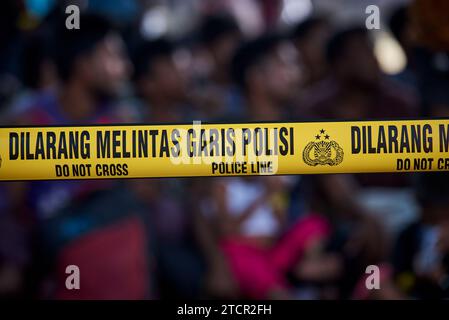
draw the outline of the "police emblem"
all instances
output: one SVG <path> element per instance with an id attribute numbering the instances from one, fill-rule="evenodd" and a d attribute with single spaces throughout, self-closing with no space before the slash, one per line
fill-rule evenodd
<path id="1" fill-rule="evenodd" d="M 321 129 L 319 134 L 315 136 L 316 140 L 307 144 L 303 152 L 303 159 L 306 164 L 310 166 L 325 165 L 334 166 L 338 165 L 343 161 L 344 153 L 342 149 L 336 141 L 330 140 L 330 136 L 326 132 L 324 129 Z"/>

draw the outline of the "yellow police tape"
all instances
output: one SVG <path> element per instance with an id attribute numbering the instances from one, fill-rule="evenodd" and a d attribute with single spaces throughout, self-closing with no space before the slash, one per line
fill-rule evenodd
<path id="1" fill-rule="evenodd" d="M 205 124 L 200 122 L 178 125 L 115 125 L 48 127 L 22 127 L 0 128 L 0 180 L 41 180 L 64 179 L 170 177 L 249 175 L 387 172 L 449 171 L 449 119 L 433 119 L 431 120 L 314 122 Z"/>

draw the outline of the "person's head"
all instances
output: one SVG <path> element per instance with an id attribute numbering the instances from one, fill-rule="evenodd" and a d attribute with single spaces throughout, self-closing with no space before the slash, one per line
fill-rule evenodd
<path id="1" fill-rule="evenodd" d="M 449 172 L 432 172 L 428 173 L 420 173 L 415 181 L 415 192 L 416 198 L 422 210 L 423 219 L 431 223 L 439 223 L 445 221 L 449 221 Z"/>
<path id="2" fill-rule="evenodd" d="M 317 77 L 321 76 L 325 69 L 326 62 L 324 53 L 326 43 L 331 33 L 330 25 L 327 19 L 323 17 L 311 17 L 295 26 L 292 31 L 290 36 L 293 42 L 301 54 L 301 58 L 304 63 L 306 68 L 309 69 L 310 77 Z"/>
<path id="3" fill-rule="evenodd" d="M 25 39 L 20 59 L 22 84 L 27 88 L 34 90 L 44 90 L 51 87 L 57 83 L 57 77 L 55 73 L 54 63 L 51 56 L 51 38 L 50 33 L 45 30 L 39 30 L 28 35 Z"/>
<path id="4" fill-rule="evenodd" d="M 326 57 L 331 70 L 338 80 L 344 83 L 357 86 L 366 86 L 370 87 L 377 86 L 380 80 L 381 72 L 378 62 L 374 54 L 374 48 L 367 29 L 363 27 L 350 27 L 350 28 L 340 31 L 333 35 L 329 40 L 326 47 Z"/>
<path id="5" fill-rule="evenodd" d="M 61 81 L 65 85 L 75 82 L 83 85 L 94 94 L 102 96 L 108 96 L 115 95 L 124 83 L 128 75 L 129 67 L 125 52 L 124 44 L 118 32 L 115 32 L 113 26 L 103 17 L 96 15 L 84 13 L 80 17 L 80 29 L 67 29 L 64 22 L 57 22 L 65 25 L 58 25 L 59 31 L 56 36 L 56 45 L 55 60 L 57 71 Z"/>
<path id="6" fill-rule="evenodd" d="M 166 102 L 175 103 L 182 101 L 186 96 L 186 86 L 185 79 L 176 61 L 174 56 L 176 48 L 168 39 L 161 38 L 154 40 L 145 42 L 137 48 L 133 58 L 134 68 L 134 73 L 133 78 L 136 88 L 138 94 L 147 99 L 161 99 Z"/>
<path id="7" fill-rule="evenodd" d="M 412 36 L 412 27 L 409 15 L 409 11 L 408 6 L 400 6 L 394 10 L 390 17 L 388 22 L 389 26 L 391 32 L 395 38 L 406 52 L 410 49 Z"/>
<path id="8" fill-rule="evenodd" d="M 219 68 L 228 68 L 233 53 L 240 42 L 241 38 L 241 32 L 235 20 L 230 15 L 211 15 L 204 17 L 200 25 L 199 32 L 199 37 L 202 44 L 210 54 L 216 67 Z"/>
<path id="9" fill-rule="evenodd" d="M 248 96 L 255 95 L 263 95 L 265 99 L 268 99 L 276 103 L 282 103 L 291 98 L 297 88 L 298 84 L 299 73 L 297 61 L 297 53 L 293 46 L 288 42 L 277 36 L 271 35 L 266 35 L 243 44 L 236 52 L 232 62 L 232 73 L 234 81 L 240 88 L 244 94 Z"/>

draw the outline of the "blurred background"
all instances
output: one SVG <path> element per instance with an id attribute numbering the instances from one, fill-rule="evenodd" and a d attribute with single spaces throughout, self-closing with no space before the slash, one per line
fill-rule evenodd
<path id="1" fill-rule="evenodd" d="M 0 5 L 0 125 L 51 125 L 129 123 L 160 123 L 202 121 L 303 121 L 313 119 L 378 119 L 448 117 L 449 113 L 449 2 L 442 0 L 113 0 L 58 1 L 54 0 L 3 0 Z M 22 182 L 0 183 L 0 297 L 36 299 L 240 299 L 440 299 L 449 298 L 449 177 L 447 173 L 379 174 L 305 176 Z M 380 270 L 380 290 L 368 290 L 365 285 L 366 267 L 375 264 Z M 80 271 L 80 290 L 66 289 L 66 266 L 77 265 Z M 67 7 L 74 4 L 80 8 L 80 30 L 66 29 Z M 372 12 L 365 13 L 369 4 L 380 8 L 380 29 L 368 30 L 365 23 Z"/>

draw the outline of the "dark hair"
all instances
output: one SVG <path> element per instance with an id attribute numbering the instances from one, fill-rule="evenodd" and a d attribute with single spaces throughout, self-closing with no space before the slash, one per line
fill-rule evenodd
<path id="1" fill-rule="evenodd" d="M 16 0 L 4 0 L 1 2 L 0 19 L 0 46 L 2 47 L 7 45 L 9 40 L 15 36 L 18 31 L 17 22 L 19 18 L 22 8 L 20 2 Z"/>
<path id="2" fill-rule="evenodd" d="M 146 75 L 152 72 L 152 66 L 156 59 L 169 56 L 174 52 L 175 48 L 174 44 L 168 40 L 164 38 L 160 38 L 155 40 L 147 41 L 138 46 L 134 53 L 132 58 L 134 69 L 133 80 L 135 81 L 139 80 L 142 76 Z"/>
<path id="3" fill-rule="evenodd" d="M 42 75 L 42 67 L 44 62 L 51 59 L 51 34 L 45 30 L 39 30 L 33 33 L 32 33 L 25 38 L 24 45 L 20 56 L 21 66 L 21 79 L 24 86 L 33 89 L 37 89 Z"/>
<path id="4" fill-rule="evenodd" d="M 417 174 L 415 181 L 415 194 L 417 199 L 421 206 L 436 205 L 440 206 L 443 205 L 447 205 L 449 202 L 449 172 L 429 172 L 427 173 L 421 173 Z"/>
<path id="5" fill-rule="evenodd" d="M 214 43 L 218 39 L 226 35 L 231 34 L 240 33 L 240 29 L 234 19 L 229 15 L 218 14 L 216 15 L 211 15 L 204 17 L 200 25 L 198 33 L 199 39 L 203 44 L 210 45 Z"/>
<path id="6" fill-rule="evenodd" d="M 352 38 L 356 36 L 361 36 L 365 37 L 368 36 L 368 31 L 366 28 L 358 26 L 354 26 L 343 30 L 339 31 L 333 35 L 331 37 L 328 41 L 326 47 L 326 58 L 329 64 L 332 65 L 336 63 L 341 57 L 346 48 L 349 41 Z"/>
<path id="7" fill-rule="evenodd" d="M 295 40 L 301 40 L 305 38 L 313 28 L 322 24 L 327 24 L 328 20 L 324 17 L 320 16 L 313 16 L 315 17 L 310 17 L 294 26 L 290 34 L 290 38 L 294 39 Z"/>
<path id="8" fill-rule="evenodd" d="M 73 73 L 74 63 L 82 56 L 91 53 L 100 42 L 111 32 L 115 30 L 113 25 L 104 17 L 99 15 L 85 13 L 80 16 L 80 29 L 67 29 L 63 19 L 58 19 L 57 23 L 57 30 L 55 37 L 56 41 L 55 46 L 54 60 L 60 77 L 63 81 L 68 81 Z"/>
<path id="9" fill-rule="evenodd" d="M 406 6 L 401 6 L 397 8 L 393 11 L 393 12 L 389 19 L 388 24 L 391 31 L 395 38 L 399 41 L 401 41 L 402 35 L 403 32 L 405 28 L 409 21 L 408 11 L 408 7 Z"/>
<path id="10" fill-rule="evenodd" d="M 274 51 L 274 49 L 281 43 L 281 37 L 274 35 L 266 35 L 259 38 L 247 42 L 241 45 L 237 50 L 232 60 L 231 71 L 233 80 L 240 88 L 245 89 L 247 85 L 246 82 L 246 75 L 249 69 L 259 63 L 267 56 Z"/>

